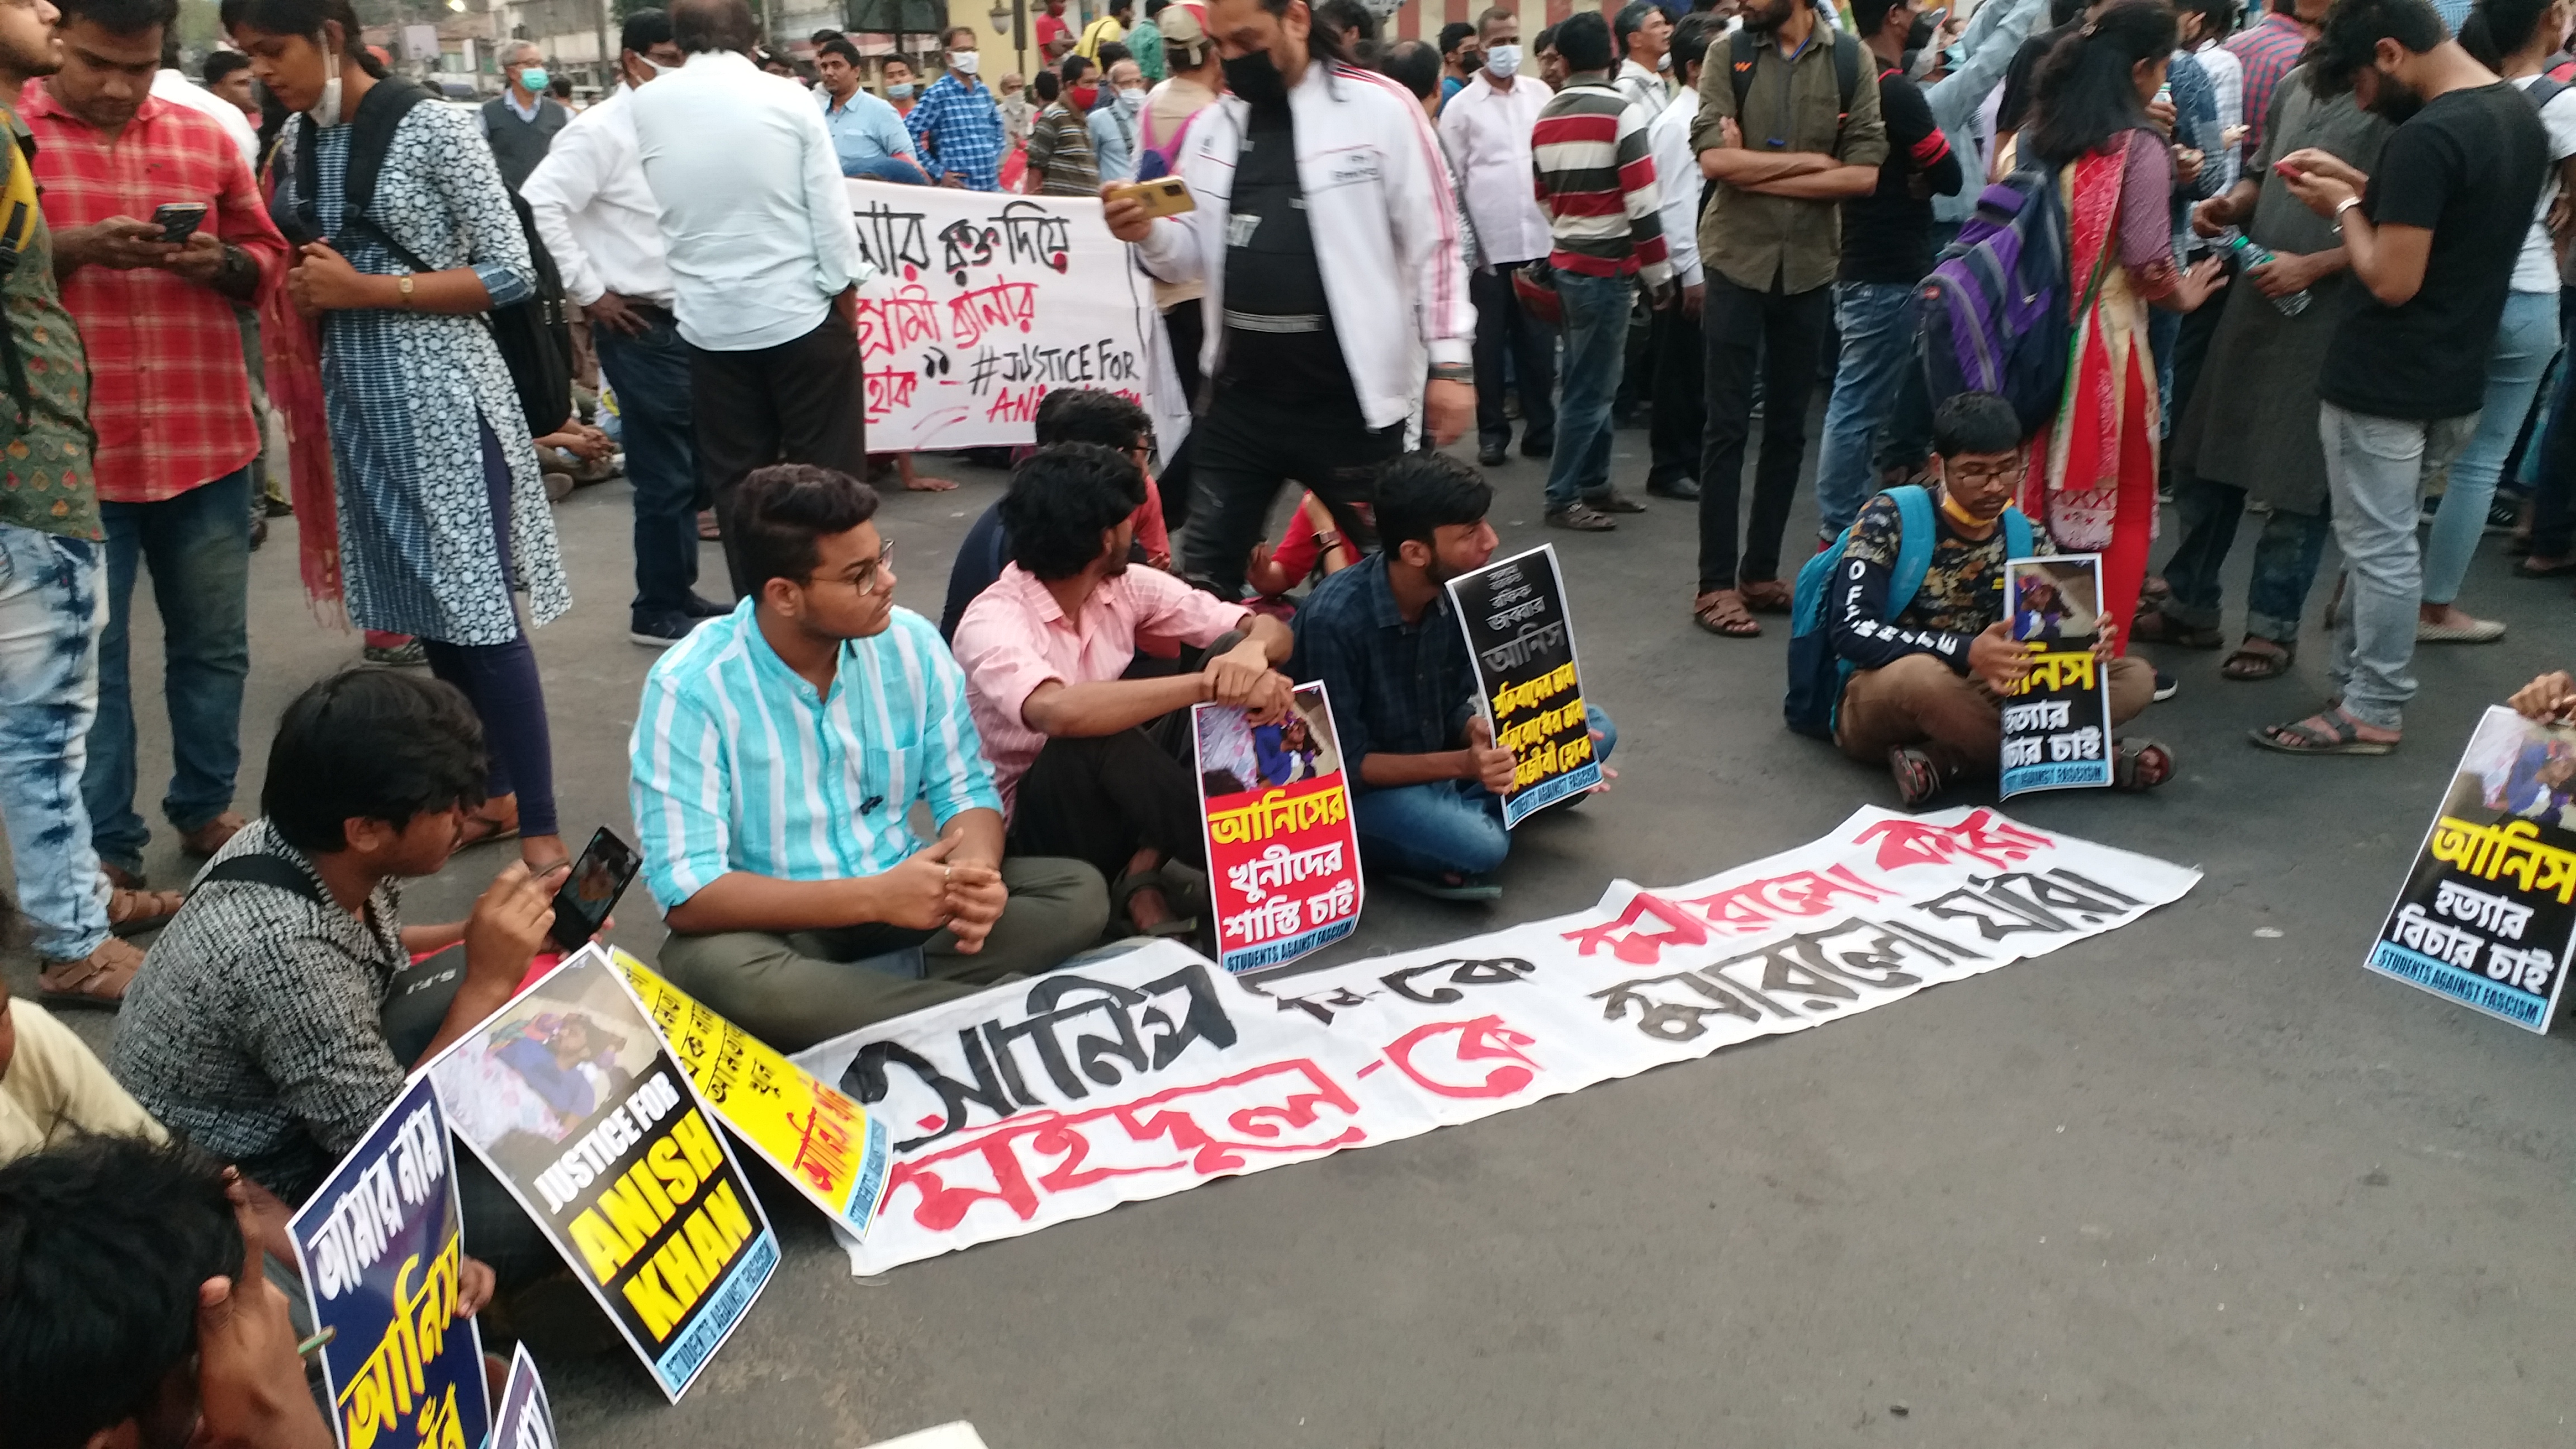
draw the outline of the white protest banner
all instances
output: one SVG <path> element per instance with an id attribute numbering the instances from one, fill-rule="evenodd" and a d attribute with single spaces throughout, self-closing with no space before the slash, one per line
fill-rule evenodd
<path id="1" fill-rule="evenodd" d="M 1307 972 L 1238 978 L 1170 941 L 1095 965 L 1006 985 L 821 1044 L 794 1059 L 911 1135 L 900 1139 L 879 1220 L 862 1244 L 845 1240 L 856 1272 L 869 1273 L 1237 1175 L 1459 1124 L 1765 1035 L 1799 1031 L 2110 930 L 2186 894 L 2198 871 L 2021 825 L 1988 808 L 1962 807 L 1919 817 L 1863 808 L 1818 842 L 1679 887 L 1654 890 L 1614 881 L 1596 909 L 1427 949 Z"/>
<path id="2" fill-rule="evenodd" d="M 856 317 L 865 383 L 866 431 L 872 452 L 1031 443 L 1037 403 L 1055 387 L 1099 388 L 1151 406 L 1152 329 L 1159 329 L 1149 286 L 1102 223 L 1097 199 L 1033 197 L 852 180 L 847 185 L 863 256 L 878 272 L 859 292 Z"/>

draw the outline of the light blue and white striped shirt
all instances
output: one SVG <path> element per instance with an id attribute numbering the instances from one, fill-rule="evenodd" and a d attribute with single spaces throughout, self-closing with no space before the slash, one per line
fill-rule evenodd
<path id="1" fill-rule="evenodd" d="M 748 599 L 729 616 L 706 621 L 656 663 L 648 675 L 630 747 L 632 807 L 640 835 L 647 887 L 665 911 L 678 905 L 733 870 L 793 881 L 849 879 L 886 872 L 924 846 L 906 822 L 913 800 L 926 800 L 938 828 L 963 810 L 1002 808 L 966 701 L 963 673 L 929 620 L 897 607 L 885 632 L 845 643 L 828 697 L 781 661 L 761 634 Z"/>

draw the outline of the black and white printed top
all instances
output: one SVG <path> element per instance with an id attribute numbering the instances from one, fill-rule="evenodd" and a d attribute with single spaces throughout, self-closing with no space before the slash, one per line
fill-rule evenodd
<path id="1" fill-rule="evenodd" d="M 399 888 L 389 880 L 370 896 L 366 922 L 341 910 L 324 893 L 319 902 L 271 885 L 226 879 L 199 887 L 151 948 L 120 1013 L 110 1064 L 117 1081 L 173 1133 L 235 1166 L 292 1205 L 306 1198 L 402 1089 L 405 1073 L 384 1039 L 379 1017 L 391 982 L 408 958 L 400 943 Z M 310 873 L 311 862 L 262 820 L 243 830 L 215 856 L 216 863 L 252 852 L 279 854 Z"/>

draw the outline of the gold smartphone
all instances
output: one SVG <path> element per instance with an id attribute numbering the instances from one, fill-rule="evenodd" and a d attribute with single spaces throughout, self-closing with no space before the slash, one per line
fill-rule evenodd
<path id="1" fill-rule="evenodd" d="M 1167 175 L 1152 180 L 1126 183 L 1112 187 L 1110 194 L 1114 198 L 1135 200 L 1141 204 L 1150 217 L 1167 217 L 1194 211 L 1195 202 L 1184 180 L 1180 177 Z"/>

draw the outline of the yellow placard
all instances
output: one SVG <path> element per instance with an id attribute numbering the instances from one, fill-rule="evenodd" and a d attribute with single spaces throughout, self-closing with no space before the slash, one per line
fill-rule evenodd
<path id="1" fill-rule="evenodd" d="M 609 952 L 692 1083 L 729 1128 L 810 1199 L 862 1237 L 885 1189 L 890 1155 L 888 1135 L 882 1123 L 845 1094 L 822 1082 L 761 1041 L 665 981 L 628 952 L 614 948 Z"/>

